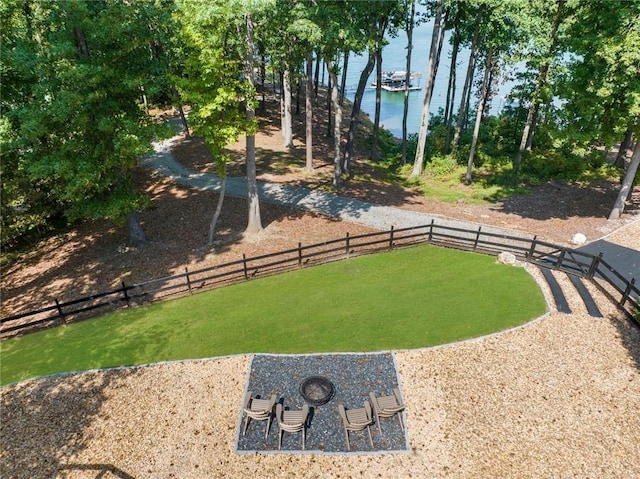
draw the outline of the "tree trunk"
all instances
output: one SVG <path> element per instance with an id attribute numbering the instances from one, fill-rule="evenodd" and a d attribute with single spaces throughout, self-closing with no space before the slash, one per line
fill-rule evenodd
<path id="1" fill-rule="evenodd" d="M 214 242 L 215 234 L 215 230 L 221 213 L 226 187 L 227 178 L 226 173 L 222 178 L 221 186 L 220 190 L 217 205 L 214 214 L 210 223 L 207 246 L 212 246 Z"/>
<path id="2" fill-rule="evenodd" d="M 175 87 L 172 88 L 174 97 L 178 106 L 177 107 L 181 120 L 183 126 L 183 130 L 187 139 L 191 139 L 191 134 L 190 134 L 188 122 L 183 108 L 182 100 L 179 93 Z"/>
<path id="3" fill-rule="evenodd" d="M 415 0 L 411 0 L 411 8 L 409 17 L 407 23 L 407 27 L 406 31 L 407 35 L 407 47 L 406 68 L 403 115 L 402 126 L 402 163 L 406 165 L 407 159 L 407 122 L 409 102 L 409 90 L 411 74 L 411 57 L 413 46 L 413 33 L 415 13 Z"/>
<path id="4" fill-rule="evenodd" d="M 134 247 L 139 247 L 145 245 L 148 241 L 148 240 L 140 223 L 140 221 L 137 213 L 133 212 L 128 215 L 127 220 L 127 228 L 129 240 L 129 244 Z"/>
<path id="5" fill-rule="evenodd" d="M 366 87 L 368 79 L 372 71 L 375 64 L 375 54 L 373 51 L 369 50 L 367 63 L 361 73 L 357 89 L 354 97 L 350 119 L 349 128 L 347 135 L 347 140 L 345 148 L 344 163 L 345 172 L 349 173 L 351 164 L 356 133 L 359 121 L 361 108 L 361 104 Z"/>
<path id="6" fill-rule="evenodd" d="M 376 51 L 382 43 L 388 22 L 388 18 L 383 16 L 377 19 L 374 14 L 370 14 L 370 27 L 372 34 L 375 32 L 376 38 L 375 38 L 377 47 L 370 46 L 368 49 L 368 58 L 367 63 L 360 77 L 352 111 L 348 134 L 347 143 L 345 150 L 345 172 L 349 175 L 356 132 L 359 122 L 360 107 L 366 84 L 375 63 Z M 381 83 L 378 80 L 378 89 Z M 355 104 L 357 100 L 357 108 Z"/>
<path id="7" fill-rule="evenodd" d="M 443 153 L 445 154 L 449 153 L 451 145 L 451 137 L 453 114 L 454 107 L 457 75 L 457 58 L 460 47 L 460 34 L 459 30 L 460 24 L 461 9 L 459 7 L 454 22 L 454 30 L 452 48 L 452 53 L 450 65 L 450 73 L 448 82 L 446 102 L 445 103 L 445 117 L 444 121 L 446 128 L 445 143 Z"/>
<path id="8" fill-rule="evenodd" d="M 83 58 L 89 58 L 89 50 L 88 45 L 84 31 L 80 28 L 74 26 L 73 31 L 76 42 L 76 46 L 78 50 L 79 56 Z"/>
<path id="9" fill-rule="evenodd" d="M 316 62 L 314 78 L 314 98 L 317 102 L 318 93 L 319 79 L 319 73 L 321 61 L 320 57 L 319 52 L 316 52 Z"/>
<path id="10" fill-rule="evenodd" d="M 349 58 L 349 51 L 345 51 L 343 61 L 343 68 L 341 81 L 340 96 L 339 101 L 341 106 L 343 103 L 346 91 L 346 84 L 347 70 Z"/>
<path id="11" fill-rule="evenodd" d="M 640 141 L 638 141 L 635 146 L 631 161 L 628 167 L 619 193 L 612 210 L 608 218 L 610 220 L 617 220 L 622 214 L 624 210 L 625 204 L 631 190 L 640 162 Z"/>
<path id="12" fill-rule="evenodd" d="M 257 186 L 255 147 L 255 135 L 246 135 L 246 161 L 248 196 L 248 223 L 245 232 L 248 234 L 254 234 L 263 230 L 261 222 L 259 200 Z M 254 56 L 253 25 L 251 17 L 248 13 L 246 16 L 247 39 L 247 47 L 245 63 L 245 77 L 253 86 L 254 82 L 254 75 L 253 60 Z M 255 113 L 254 108 L 247 102 L 246 111 L 246 116 L 249 121 L 254 121 L 255 117 Z"/>
<path id="13" fill-rule="evenodd" d="M 292 121 L 292 114 L 291 107 L 292 109 L 291 98 L 290 69 L 288 65 L 283 74 L 283 87 L 282 91 L 283 111 L 283 116 L 282 131 L 284 142 L 284 146 L 287 148 L 293 148 Z"/>
<path id="14" fill-rule="evenodd" d="M 532 147 L 532 140 L 535 132 L 536 118 L 541 98 L 542 91 L 547 82 L 547 79 L 550 67 L 550 58 L 553 53 L 560 25 L 562 21 L 563 11 L 565 0 L 558 0 L 558 5 L 555 19 L 551 33 L 551 40 L 544 59 L 541 64 L 538 73 L 535 88 L 530 103 L 528 112 L 519 147 L 514 164 L 514 176 L 518 176 L 521 168 L 522 158 L 524 151 L 530 151 Z"/>
<path id="15" fill-rule="evenodd" d="M 265 85 L 266 69 L 266 61 L 264 51 L 261 47 L 260 56 L 260 73 L 261 95 L 261 99 L 260 108 L 262 112 L 266 111 Z"/>
<path id="16" fill-rule="evenodd" d="M 455 159 L 458 147 L 460 135 L 467 115 L 466 111 L 468 103 L 468 99 L 471 89 L 474 73 L 479 40 L 479 31 L 482 15 L 483 7 L 480 6 L 476 15 L 475 27 L 465 81 L 461 98 L 461 102 L 458 111 L 456 125 L 454 129 L 454 135 L 452 143 L 451 154 Z"/>
<path id="17" fill-rule="evenodd" d="M 333 116 L 332 109 L 332 103 L 331 99 L 332 89 L 332 83 L 331 76 L 329 76 L 329 80 L 326 92 L 327 112 L 327 132 L 326 137 L 331 139 L 332 135 Z M 337 74 L 336 77 L 337 79 Z"/>
<path id="18" fill-rule="evenodd" d="M 309 173 L 313 172 L 313 109 L 312 105 L 313 85 L 313 66 L 312 51 L 309 47 L 306 58 L 306 78 L 305 101 L 306 134 L 305 139 L 306 161 L 305 170 Z"/>
<path id="19" fill-rule="evenodd" d="M 422 112 L 421 124 L 413 170 L 410 176 L 417 176 L 422 174 L 423 167 L 424 153 L 428 131 L 430 103 L 434 87 L 438 64 L 439 60 L 438 56 L 441 50 L 441 30 L 444 31 L 445 27 L 443 19 L 443 0 L 439 0 L 437 6 L 436 15 L 434 19 L 434 24 L 427 71 L 427 77 L 426 81 Z"/>
<path id="20" fill-rule="evenodd" d="M 331 103 L 333 106 L 333 122 L 334 126 L 333 133 L 334 155 L 334 171 L 333 186 L 337 189 L 339 189 L 341 185 L 341 159 L 340 148 L 342 113 L 342 109 L 339 103 L 337 80 L 336 66 L 333 60 L 327 60 L 327 68 L 329 72 L 329 80 L 332 85 L 331 90 Z"/>
<path id="21" fill-rule="evenodd" d="M 471 147 L 468 160 L 465 182 L 469 185 L 472 181 L 472 174 L 473 162 L 477 145 L 478 136 L 485 105 L 485 101 L 487 97 L 491 75 L 490 73 L 493 67 L 493 49 L 490 48 L 487 56 L 481 94 L 478 103 Z"/>
<path id="22" fill-rule="evenodd" d="M 182 103 L 178 103 L 178 104 L 177 108 L 181 119 L 182 127 L 183 125 L 183 130 L 187 139 L 191 139 L 192 138 L 190 132 L 188 123 L 184 110 Z"/>
<path id="23" fill-rule="evenodd" d="M 627 159 L 630 155 L 629 153 L 633 146 L 633 132 L 629 129 L 626 130 L 623 141 L 621 142 L 619 150 L 617 154 L 615 162 L 615 166 L 621 168 L 625 168 Z"/>
<path id="24" fill-rule="evenodd" d="M 533 95 L 529 107 L 528 112 L 519 147 L 514 164 L 514 175 L 518 177 L 521 167 L 523 153 L 526 149 L 528 143 L 531 148 L 531 143 L 530 139 L 533 135 L 533 128 L 534 122 L 537 112 L 540 93 L 545 83 L 549 68 L 548 64 L 544 63 L 539 70 Z"/>
<path id="25" fill-rule="evenodd" d="M 380 118 L 381 102 L 382 67 L 382 49 L 378 48 L 376 51 L 376 80 L 377 84 L 376 87 L 375 110 L 371 144 L 371 157 L 374 161 L 378 159 L 378 139 Z"/>

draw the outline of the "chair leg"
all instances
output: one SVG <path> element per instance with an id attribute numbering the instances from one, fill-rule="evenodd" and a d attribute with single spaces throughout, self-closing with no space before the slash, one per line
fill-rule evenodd
<path id="1" fill-rule="evenodd" d="M 347 448 L 349 452 L 350 451 L 350 447 L 349 434 L 348 430 L 345 427 L 345 435 L 347 444 Z"/>
<path id="2" fill-rule="evenodd" d="M 401 429 L 404 433 L 404 426 L 402 418 L 402 412 L 398 412 L 397 414 Z"/>
<path id="3" fill-rule="evenodd" d="M 250 418 L 249 415 L 246 415 L 245 420 L 244 430 L 243 431 L 243 435 L 246 435 L 246 432 Z"/>
<path id="4" fill-rule="evenodd" d="M 306 436 L 306 428 L 303 427 L 302 432 L 302 450 L 305 450 Z"/>
<path id="5" fill-rule="evenodd" d="M 283 433 L 282 429 L 280 429 L 279 434 L 279 444 L 278 449 L 281 450 L 282 439 L 282 435 Z"/>
<path id="6" fill-rule="evenodd" d="M 367 426 L 367 429 L 371 445 L 373 448 L 373 442 L 370 428 L 371 427 Z"/>
<path id="7" fill-rule="evenodd" d="M 374 413 L 374 418 L 377 424 L 379 431 L 380 435 L 382 435 L 380 420 L 380 416 Z"/>
<path id="8" fill-rule="evenodd" d="M 267 439 L 270 428 L 271 420 L 271 418 L 269 418 L 267 422 L 266 430 L 265 435 L 265 439 Z"/>

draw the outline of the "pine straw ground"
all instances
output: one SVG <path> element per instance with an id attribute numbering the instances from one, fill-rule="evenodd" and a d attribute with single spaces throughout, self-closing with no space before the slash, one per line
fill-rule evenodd
<path id="1" fill-rule="evenodd" d="M 461 478 L 480 477 L 505 478 L 577 477 L 620 478 L 640 477 L 640 334 L 596 291 L 592 290 L 606 317 L 601 319 L 590 318 L 576 297 L 569 298 L 574 315 L 556 313 L 547 288 L 542 284 L 552 313 L 522 328 L 469 342 L 425 350 L 395 352 L 405 404 L 411 453 L 386 455 L 238 454 L 234 452 L 240 408 L 250 356 L 239 356 L 79 374 L 28 381 L 0 390 L 0 477 L 29 477 L 211 478 L 234 477 L 395 478 L 404 477 Z M 103 224 L 85 225 L 48 241 L 3 272 L 3 314 L 52 297 L 70 298 L 116 284 L 123 278 L 134 281 L 181 271 L 186 267 L 259 253 L 365 231 L 364 227 L 263 204 L 262 215 L 265 232 L 255 239 L 241 236 L 246 221 L 244 201 L 227 198 L 220 227 L 221 239 L 213 254 L 202 249 L 209 218 L 215 206 L 215 195 L 179 187 L 141 170 L 140 179 L 152 198 L 152 207 L 141 215 L 151 243 L 142 249 L 128 249 L 123 231 Z M 630 215 L 612 224 L 603 219 L 615 196 L 614 189 L 605 184 L 597 186 L 546 184 L 527 196 L 489 206 L 447 205 L 421 199 L 415 192 L 369 179 L 352 180 L 343 192 L 378 202 L 525 230 L 563 244 L 578 230 L 592 240 L 627 224 L 607 240 L 637 248 L 640 224 Z M 184 142 L 175 154 L 187 165 L 210 168 L 197 141 Z M 273 169 L 260 172 L 262 179 L 313 182 L 294 167 L 281 174 Z M 280 142 L 272 126 L 259 135 L 259 149 Z M 304 160 L 300 151 L 292 152 L 299 164 Z M 275 148 L 274 157 L 292 154 Z"/>

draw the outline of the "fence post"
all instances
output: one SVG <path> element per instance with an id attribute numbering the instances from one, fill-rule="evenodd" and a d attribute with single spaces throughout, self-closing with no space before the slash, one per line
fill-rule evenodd
<path id="1" fill-rule="evenodd" d="M 631 288 L 634 286 L 635 282 L 635 278 L 632 278 L 630 282 L 628 284 L 623 295 L 619 304 L 620 307 L 623 307 L 629 297 L 631 292 Z"/>
<path id="2" fill-rule="evenodd" d="M 130 299 L 127 292 L 127 288 L 123 279 L 121 282 L 123 292 L 127 306 L 130 307 Z"/>
<path id="3" fill-rule="evenodd" d="M 59 302 L 57 298 L 55 298 L 55 303 L 61 320 L 64 321 L 65 317 Z"/>
<path id="4" fill-rule="evenodd" d="M 394 235 L 394 227 L 395 226 L 391 225 L 390 232 L 389 245 L 389 249 L 391 250 L 393 249 Z"/>
<path id="5" fill-rule="evenodd" d="M 302 264 L 302 259 L 303 259 L 302 255 L 302 251 L 301 242 L 299 242 L 298 245 L 298 266 L 301 266 Z"/>
<path id="6" fill-rule="evenodd" d="M 592 280 L 598 268 L 600 260 L 601 260 L 603 256 L 603 254 L 601 251 L 598 256 L 593 258 L 592 262 L 587 273 L 587 278 Z"/>
<path id="7" fill-rule="evenodd" d="M 530 261 L 532 260 L 535 252 L 537 239 L 537 235 L 536 235 L 531 242 L 531 245 L 528 254 Z"/>
<path id="8" fill-rule="evenodd" d="M 566 253 L 566 248 L 562 248 L 560 255 L 559 254 L 558 259 L 554 268 L 556 270 L 560 269 L 561 266 L 564 259 L 564 257 Z"/>
<path id="9" fill-rule="evenodd" d="M 243 267 L 245 280 L 248 280 L 248 275 L 247 266 L 246 255 L 247 254 L 243 253 Z"/>
<path id="10" fill-rule="evenodd" d="M 476 232 L 476 237 L 474 243 L 473 249 L 474 253 L 476 251 L 479 240 L 480 235 L 481 231 L 481 225 Z"/>
<path id="11" fill-rule="evenodd" d="M 430 223 L 428 239 L 428 242 L 431 243 L 432 241 L 433 229 L 434 223 L 434 219 L 432 219 Z"/>
<path id="12" fill-rule="evenodd" d="M 350 237 L 349 232 L 346 233 L 345 242 L 345 253 L 348 257 L 349 256 L 350 244 Z"/>
<path id="13" fill-rule="evenodd" d="M 192 294 L 192 289 L 189 275 L 188 268 L 189 267 L 185 267 L 185 271 L 187 284 L 188 286 L 189 294 Z"/>

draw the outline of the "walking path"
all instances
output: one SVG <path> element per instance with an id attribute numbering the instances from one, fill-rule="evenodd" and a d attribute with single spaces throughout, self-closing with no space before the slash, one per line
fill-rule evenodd
<path id="1" fill-rule="evenodd" d="M 475 230 L 481 227 L 484 232 L 501 234 L 529 239 L 533 238 L 534 234 L 476 223 L 452 219 L 441 216 L 379 205 L 320 191 L 274 183 L 258 182 L 259 200 L 277 204 L 291 206 L 381 230 L 427 225 L 434 219 L 443 226 Z M 142 165 L 155 170 L 180 184 L 211 191 L 220 191 L 221 179 L 213 173 L 199 173 L 189 170 L 177 162 L 171 152 L 171 148 L 182 136 L 174 136 L 173 138 L 154 144 L 155 153 L 141 160 Z M 577 249 L 595 255 L 602 252 L 604 259 L 628 280 L 633 278 L 640 279 L 640 248 L 636 249 L 622 247 L 601 239 Z M 247 180 L 242 177 L 228 177 L 224 194 L 235 197 L 247 197 Z"/>
<path id="2" fill-rule="evenodd" d="M 437 220 L 440 225 L 469 229 L 476 229 L 481 226 L 483 231 L 533 239 L 534 235 L 512 230 L 452 219 L 441 216 L 379 205 L 311 189 L 280 184 L 261 182 L 257 182 L 260 200 L 275 204 L 286 205 L 382 230 L 388 230 L 392 227 L 399 228 L 427 225 L 433 220 Z M 220 191 L 221 179 L 213 173 L 197 173 L 189 170 L 177 162 L 171 153 L 172 146 L 181 137 L 174 137 L 163 142 L 154 144 L 156 152 L 142 160 L 142 165 L 154 169 L 164 175 L 170 177 L 179 184 L 216 192 Z M 235 197 L 247 197 L 247 183 L 245 177 L 228 177 L 224 194 Z"/>

